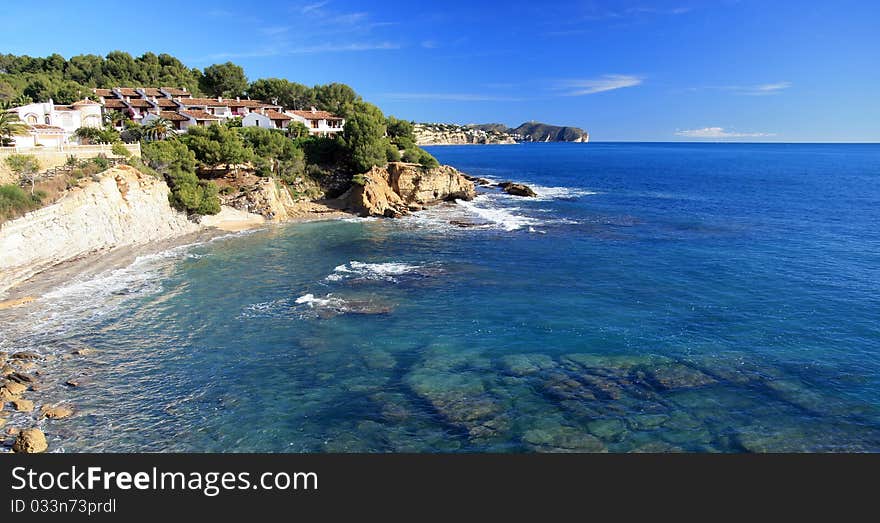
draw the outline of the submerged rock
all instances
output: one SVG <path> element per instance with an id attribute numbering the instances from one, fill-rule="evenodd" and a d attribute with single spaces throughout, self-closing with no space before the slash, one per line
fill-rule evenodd
<path id="1" fill-rule="evenodd" d="M 12 449 L 15 453 L 41 453 L 47 451 L 48 445 L 44 433 L 40 430 L 36 428 L 30 428 L 19 431 Z"/>
<path id="2" fill-rule="evenodd" d="M 667 390 L 671 389 L 694 388 L 716 383 L 714 379 L 700 371 L 691 367 L 680 364 L 670 364 L 651 369 L 649 372 L 649 379 L 659 387 Z"/>
<path id="3" fill-rule="evenodd" d="M 539 452 L 567 452 L 594 453 L 607 452 L 607 449 L 600 439 L 584 431 L 572 427 L 561 425 L 531 429 L 523 433 L 522 440 L 533 450 Z"/>
<path id="4" fill-rule="evenodd" d="M 445 421 L 451 425 L 465 430 L 471 438 L 481 438 L 493 436 L 509 429 L 510 420 L 501 403 L 486 391 L 481 376 L 473 372 L 461 372 L 453 373 L 430 369 L 420 369 L 407 375 L 406 381 L 413 391 L 431 404 L 431 405 Z"/>
<path id="5" fill-rule="evenodd" d="M 507 181 L 509 182 L 502 182 L 498 184 L 502 189 L 505 192 L 511 195 L 526 197 L 536 197 L 537 193 L 527 185 Z"/>
<path id="6" fill-rule="evenodd" d="M 526 376 L 552 369 L 557 366 L 556 362 L 549 356 L 544 354 L 517 354 L 513 355 L 508 355 L 501 358 L 501 367 L 507 372 L 515 376 Z"/>
<path id="7" fill-rule="evenodd" d="M 615 440 L 626 432 L 627 428 L 625 423 L 619 419 L 600 419 L 587 424 L 587 429 L 594 435 L 604 440 Z"/>

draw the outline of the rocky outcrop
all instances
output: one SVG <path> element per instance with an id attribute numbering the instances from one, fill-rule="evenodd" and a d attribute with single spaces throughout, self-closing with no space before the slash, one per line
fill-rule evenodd
<path id="1" fill-rule="evenodd" d="M 48 445 L 44 433 L 40 430 L 36 428 L 30 428 L 19 431 L 12 449 L 17 453 L 37 453 L 46 452 Z"/>
<path id="2" fill-rule="evenodd" d="M 375 167 L 370 171 L 358 177 L 364 183 L 356 183 L 340 198 L 345 208 L 362 216 L 399 217 L 432 204 L 459 199 L 470 200 L 476 196 L 474 184 L 451 166 L 441 166 L 431 169 L 425 169 L 417 164 L 393 162 L 384 167 Z"/>
<path id="3" fill-rule="evenodd" d="M 140 244 L 165 239 L 197 230 L 200 225 L 188 219 L 186 215 L 171 208 L 168 198 L 170 190 L 164 181 L 127 166 L 118 166 L 95 176 L 95 180 L 73 188 L 54 204 L 32 212 L 18 219 L 5 223 L 0 228 L 0 292 L 56 264 L 81 257 L 90 253 L 121 246 Z"/>
<path id="4" fill-rule="evenodd" d="M 505 132 L 491 129 L 486 130 L 474 127 L 451 124 L 426 123 L 428 124 L 414 124 L 414 134 L 417 145 L 451 145 L 474 144 L 515 144 L 515 140 Z"/>
<path id="5" fill-rule="evenodd" d="M 537 193 L 533 189 L 526 185 L 512 182 L 503 182 L 498 184 L 503 191 L 511 195 L 526 197 L 536 197 Z"/>
<path id="6" fill-rule="evenodd" d="M 289 191 L 273 178 L 261 178 L 255 184 L 244 187 L 228 196 L 222 196 L 221 200 L 224 205 L 252 214 L 262 215 L 266 219 L 270 221 L 279 222 L 289 219 L 290 210 L 295 207 L 295 203 Z"/>
<path id="7" fill-rule="evenodd" d="M 472 144 L 509 144 L 521 142 L 568 142 L 585 143 L 589 141 L 589 132 L 577 127 L 550 125 L 532 121 L 524 123 L 515 128 L 509 128 L 502 124 L 473 124 L 465 125 L 430 123 L 415 124 L 414 131 L 417 145 L 449 145 Z"/>

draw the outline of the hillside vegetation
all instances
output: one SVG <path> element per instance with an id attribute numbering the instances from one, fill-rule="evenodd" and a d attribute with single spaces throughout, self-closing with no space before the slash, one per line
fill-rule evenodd
<path id="1" fill-rule="evenodd" d="M 57 53 L 44 58 L 8 54 L 0 55 L 0 104 L 8 106 L 52 99 L 57 103 L 67 104 L 92 95 L 91 88 L 136 87 L 185 87 L 195 95 L 250 98 L 269 101 L 293 110 L 312 107 L 339 115 L 346 119 L 344 131 L 334 138 L 310 136 L 296 125 L 289 132 L 259 128 L 242 128 L 240 121 L 232 120 L 205 128 L 196 126 L 180 136 L 170 131 L 170 127 L 142 127 L 129 121 L 121 134 L 110 125 L 102 129 L 82 129 L 78 135 L 96 143 L 143 141 L 144 168 L 166 177 L 173 191 L 172 204 L 195 215 L 219 212 L 218 190 L 209 180 L 222 171 L 248 170 L 262 177 L 273 177 L 294 191 L 319 186 L 328 189 L 321 194 L 340 191 L 337 181 L 340 176 L 349 184 L 356 175 L 391 161 L 406 161 L 430 168 L 439 165 L 435 158 L 417 146 L 412 123 L 384 115 L 378 107 L 365 101 L 349 86 L 339 83 L 309 86 L 279 78 L 265 78 L 249 81 L 241 67 L 231 62 L 212 65 L 203 69 L 186 67 L 178 58 L 165 54 L 146 53 L 136 58 L 125 52 L 113 51 L 105 56 L 79 55 L 66 59 Z"/>

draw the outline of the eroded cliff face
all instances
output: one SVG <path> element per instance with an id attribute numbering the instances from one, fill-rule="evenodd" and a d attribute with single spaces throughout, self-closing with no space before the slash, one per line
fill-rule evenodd
<path id="1" fill-rule="evenodd" d="M 363 175 L 364 185 L 356 184 L 340 198 L 344 202 L 345 208 L 362 216 L 399 217 L 433 204 L 457 199 L 470 200 L 476 196 L 474 184 L 451 166 L 441 166 L 426 170 L 415 164 L 393 162 L 384 167 L 376 167 Z"/>
<path id="2" fill-rule="evenodd" d="M 99 174 L 97 179 L 72 189 L 55 203 L 0 226 L 0 292 L 54 265 L 101 250 L 162 240 L 196 231 L 203 226 L 188 219 L 186 215 L 171 208 L 168 200 L 169 188 L 165 182 L 126 166 L 119 166 Z"/>

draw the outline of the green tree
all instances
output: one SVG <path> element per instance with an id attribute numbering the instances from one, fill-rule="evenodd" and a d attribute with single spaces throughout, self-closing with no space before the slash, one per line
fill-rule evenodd
<path id="1" fill-rule="evenodd" d="M 397 143 L 397 140 L 403 138 L 414 140 L 414 127 L 412 123 L 408 121 L 395 118 L 394 116 L 389 116 L 386 121 L 387 135 L 392 142 Z"/>
<path id="2" fill-rule="evenodd" d="M 347 119 L 343 133 L 343 139 L 348 150 L 350 167 L 359 173 L 364 172 L 375 166 L 382 166 L 387 163 L 385 134 L 386 130 L 384 114 L 376 106 L 364 102 L 360 102 L 355 112 Z"/>
<path id="3" fill-rule="evenodd" d="M 252 159 L 252 153 L 246 146 L 238 132 L 225 126 L 216 124 L 206 127 L 190 127 L 187 132 L 181 138 L 184 142 L 194 153 L 199 162 L 206 166 L 212 167 L 223 165 L 228 169 L 232 166 L 247 162 Z"/>
<path id="4" fill-rule="evenodd" d="M 317 108 L 323 110 L 333 113 L 347 119 L 353 116 L 356 112 L 362 109 L 364 104 L 361 98 L 352 88 L 347 85 L 339 83 L 331 83 L 331 84 L 315 86 L 313 89 L 315 94 Z"/>
<path id="5" fill-rule="evenodd" d="M 247 90 L 247 94 L 252 98 L 266 101 L 278 104 L 290 109 L 307 109 L 316 104 L 315 94 L 312 89 L 304 85 L 283 79 L 275 78 L 258 79 L 251 83 Z"/>
<path id="6" fill-rule="evenodd" d="M 231 62 L 227 62 L 223 64 L 215 64 L 205 68 L 202 80 L 202 87 L 203 91 L 212 96 L 234 97 L 239 96 L 247 90 L 248 82 L 243 70 L 241 67 Z"/>
<path id="7" fill-rule="evenodd" d="M 24 180 L 30 182 L 31 186 L 31 195 L 35 194 L 35 182 L 40 169 L 40 165 L 36 157 L 32 155 L 13 154 L 6 158 L 6 165 L 19 177 Z"/>
<path id="8" fill-rule="evenodd" d="M 149 142 L 142 145 L 142 158 L 146 165 L 161 174 L 166 175 L 178 173 L 195 173 L 197 162 L 195 154 L 182 142 L 175 140 Z"/>

